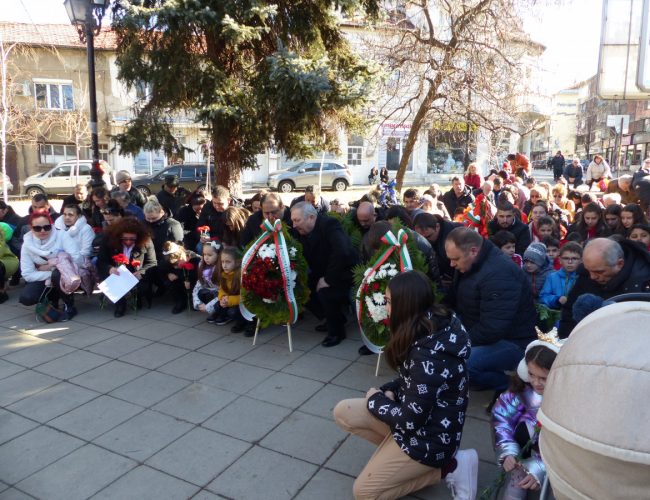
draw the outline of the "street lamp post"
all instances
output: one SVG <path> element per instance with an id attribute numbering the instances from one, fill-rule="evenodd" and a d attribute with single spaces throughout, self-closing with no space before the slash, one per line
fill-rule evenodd
<path id="1" fill-rule="evenodd" d="M 72 24 L 76 27 L 81 41 L 86 42 L 87 48 L 89 96 L 91 143 L 92 152 L 91 187 L 104 186 L 103 171 L 100 165 L 97 120 L 97 107 L 95 77 L 94 36 L 99 33 L 103 16 L 110 0 L 65 0 L 64 5 Z"/>

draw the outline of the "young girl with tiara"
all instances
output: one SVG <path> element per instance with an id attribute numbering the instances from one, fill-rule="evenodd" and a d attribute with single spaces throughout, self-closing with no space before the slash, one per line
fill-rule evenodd
<path id="1" fill-rule="evenodd" d="M 193 306 L 195 309 L 208 314 L 207 322 L 211 323 L 215 323 L 215 306 L 218 301 L 219 265 L 218 266 L 219 256 L 220 244 L 214 241 L 210 241 L 202 246 L 202 257 L 198 267 L 197 280 L 192 292 Z"/>
<path id="2" fill-rule="evenodd" d="M 544 335 L 529 344 L 512 380 L 510 388 L 499 397 L 492 410 L 492 423 L 495 434 L 495 443 L 498 462 L 507 474 L 503 500 L 522 500 L 526 498 L 529 490 L 536 490 L 540 488 L 545 476 L 545 467 L 540 454 L 538 441 L 537 412 L 541 404 L 547 377 L 561 346 L 554 329 L 548 334 Z"/>
<path id="3" fill-rule="evenodd" d="M 198 255 L 171 241 L 166 241 L 163 245 L 163 252 L 164 260 L 159 265 L 165 277 L 165 284 L 169 289 L 174 301 L 174 305 L 172 309 L 172 314 L 178 314 L 187 309 L 189 300 L 188 296 L 197 281 L 197 268 L 201 258 Z"/>

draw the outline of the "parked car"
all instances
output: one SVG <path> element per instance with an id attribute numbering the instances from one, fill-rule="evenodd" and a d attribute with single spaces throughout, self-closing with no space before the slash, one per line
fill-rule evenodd
<path id="1" fill-rule="evenodd" d="M 166 176 L 177 175 L 181 186 L 191 192 L 200 187 L 205 187 L 206 183 L 206 173 L 207 171 L 205 163 L 188 163 L 183 164 L 170 166 L 158 172 L 151 175 L 139 176 L 133 179 L 133 185 L 142 192 L 146 197 L 156 193 L 160 190 Z M 214 181 L 214 168 L 212 168 L 212 181 Z"/>
<path id="2" fill-rule="evenodd" d="M 310 185 L 317 185 L 319 182 L 319 172 L 321 168 L 321 160 L 306 160 L 286 169 L 277 171 L 269 174 L 267 184 L 272 189 L 287 193 L 297 189 L 304 188 Z M 330 160 L 326 160 L 322 165 L 322 171 L 321 186 L 324 188 L 330 188 L 336 191 L 343 191 L 352 185 L 352 174 L 348 166 L 344 164 Z"/>
<path id="3" fill-rule="evenodd" d="M 6 184 L 7 190 L 7 192 L 10 193 L 13 191 L 13 185 L 10 178 L 8 174 L 5 174 L 3 177 L 1 173 L 0 176 L 0 193 L 4 193 L 4 187 Z"/>
<path id="4" fill-rule="evenodd" d="M 92 166 L 92 160 L 80 160 L 78 176 L 75 175 L 77 164 L 77 160 L 68 160 L 59 163 L 51 169 L 43 173 L 33 175 L 27 178 L 24 183 L 24 192 L 30 198 L 37 194 L 42 193 L 54 195 L 69 195 L 73 193 L 75 184 L 86 184 L 91 181 L 90 173 Z M 113 171 L 110 166 L 106 161 L 100 160 L 100 164 L 106 175 Z"/>

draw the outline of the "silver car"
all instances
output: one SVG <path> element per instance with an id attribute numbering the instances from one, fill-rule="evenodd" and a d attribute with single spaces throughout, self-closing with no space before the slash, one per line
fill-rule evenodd
<path id="1" fill-rule="evenodd" d="M 269 174 L 267 183 L 270 189 L 274 189 L 280 192 L 288 193 L 296 189 L 304 188 L 310 185 L 318 185 L 321 166 L 321 160 L 306 160 L 284 170 L 280 170 Z M 352 174 L 348 166 L 344 164 L 330 160 L 326 160 L 322 165 L 322 172 L 321 185 L 324 190 L 330 188 L 336 191 L 343 191 L 352 185 Z"/>
<path id="2" fill-rule="evenodd" d="M 77 160 L 68 160 L 61 162 L 46 172 L 33 175 L 27 178 L 24 183 L 24 190 L 26 195 L 31 198 L 36 194 L 41 193 L 56 195 L 68 195 L 73 193 L 76 184 L 86 184 L 91 180 L 90 173 L 92 166 L 92 160 L 80 160 L 78 173 L 77 171 Z M 111 173 L 112 169 L 106 161 L 100 160 L 100 164 L 105 174 L 105 180 L 108 184 L 107 175 Z"/>

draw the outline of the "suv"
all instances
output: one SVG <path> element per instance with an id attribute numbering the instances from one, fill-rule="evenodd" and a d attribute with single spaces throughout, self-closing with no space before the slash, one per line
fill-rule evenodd
<path id="1" fill-rule="evenodd" d="M 24 190 L 27 196 L 31 198 L 35 195 L 41 193 L 53 195 L 69 195 L 73 193 L 76 184 L 87 184 L 91 181 L 90 172 L 92 165 L 92 160 L 80 160 L 78 176 L 74 175 L 76 170 L 77 160 L 67 160 L 60 163 L 48 171 L 28 177 L 24 183 Z M 100 160 L 100 164 L 105 174 L 110 174 L 112 170 L 106 161 Z"/>
<path id="2" fill-rule="evenodd" d="M 267 183 L 269 188 L 286 193 L 290 192 L 297 188 L 304 188 L 310 185 L 317 185 L 319 182 L 319 172 L 321 168 L 321 160 L 307 160 L 299 163 L 287 169 L 274 172 L 269 174 Z M 330 160 L 326 160 L 322 165 L 322 171 L 321 186 L 326 187 L 330 187 L 336 191 L 342 191 L 346 190 L 348 186 L 352 185 L 352 174 L 347 165 Z"/>
<path id="3" fill-rule="evenodd" d="M 133 185 L 138 189 L 146 196 L 150 196 L 154 191 L 156 192 L 160 190 L 166 176 L 178 175 L 180 186 L 190 191 L 193 191 L 200 187 L 205 188 L 206 182 L 206 167 L 205 163 L 188 163 L 184 164 L 170 166 L 154 174 L 138 177 L 133 179 Z M 214 166 L 211 164 L 212 172 L 212 179 L 214 182 Z"/>

